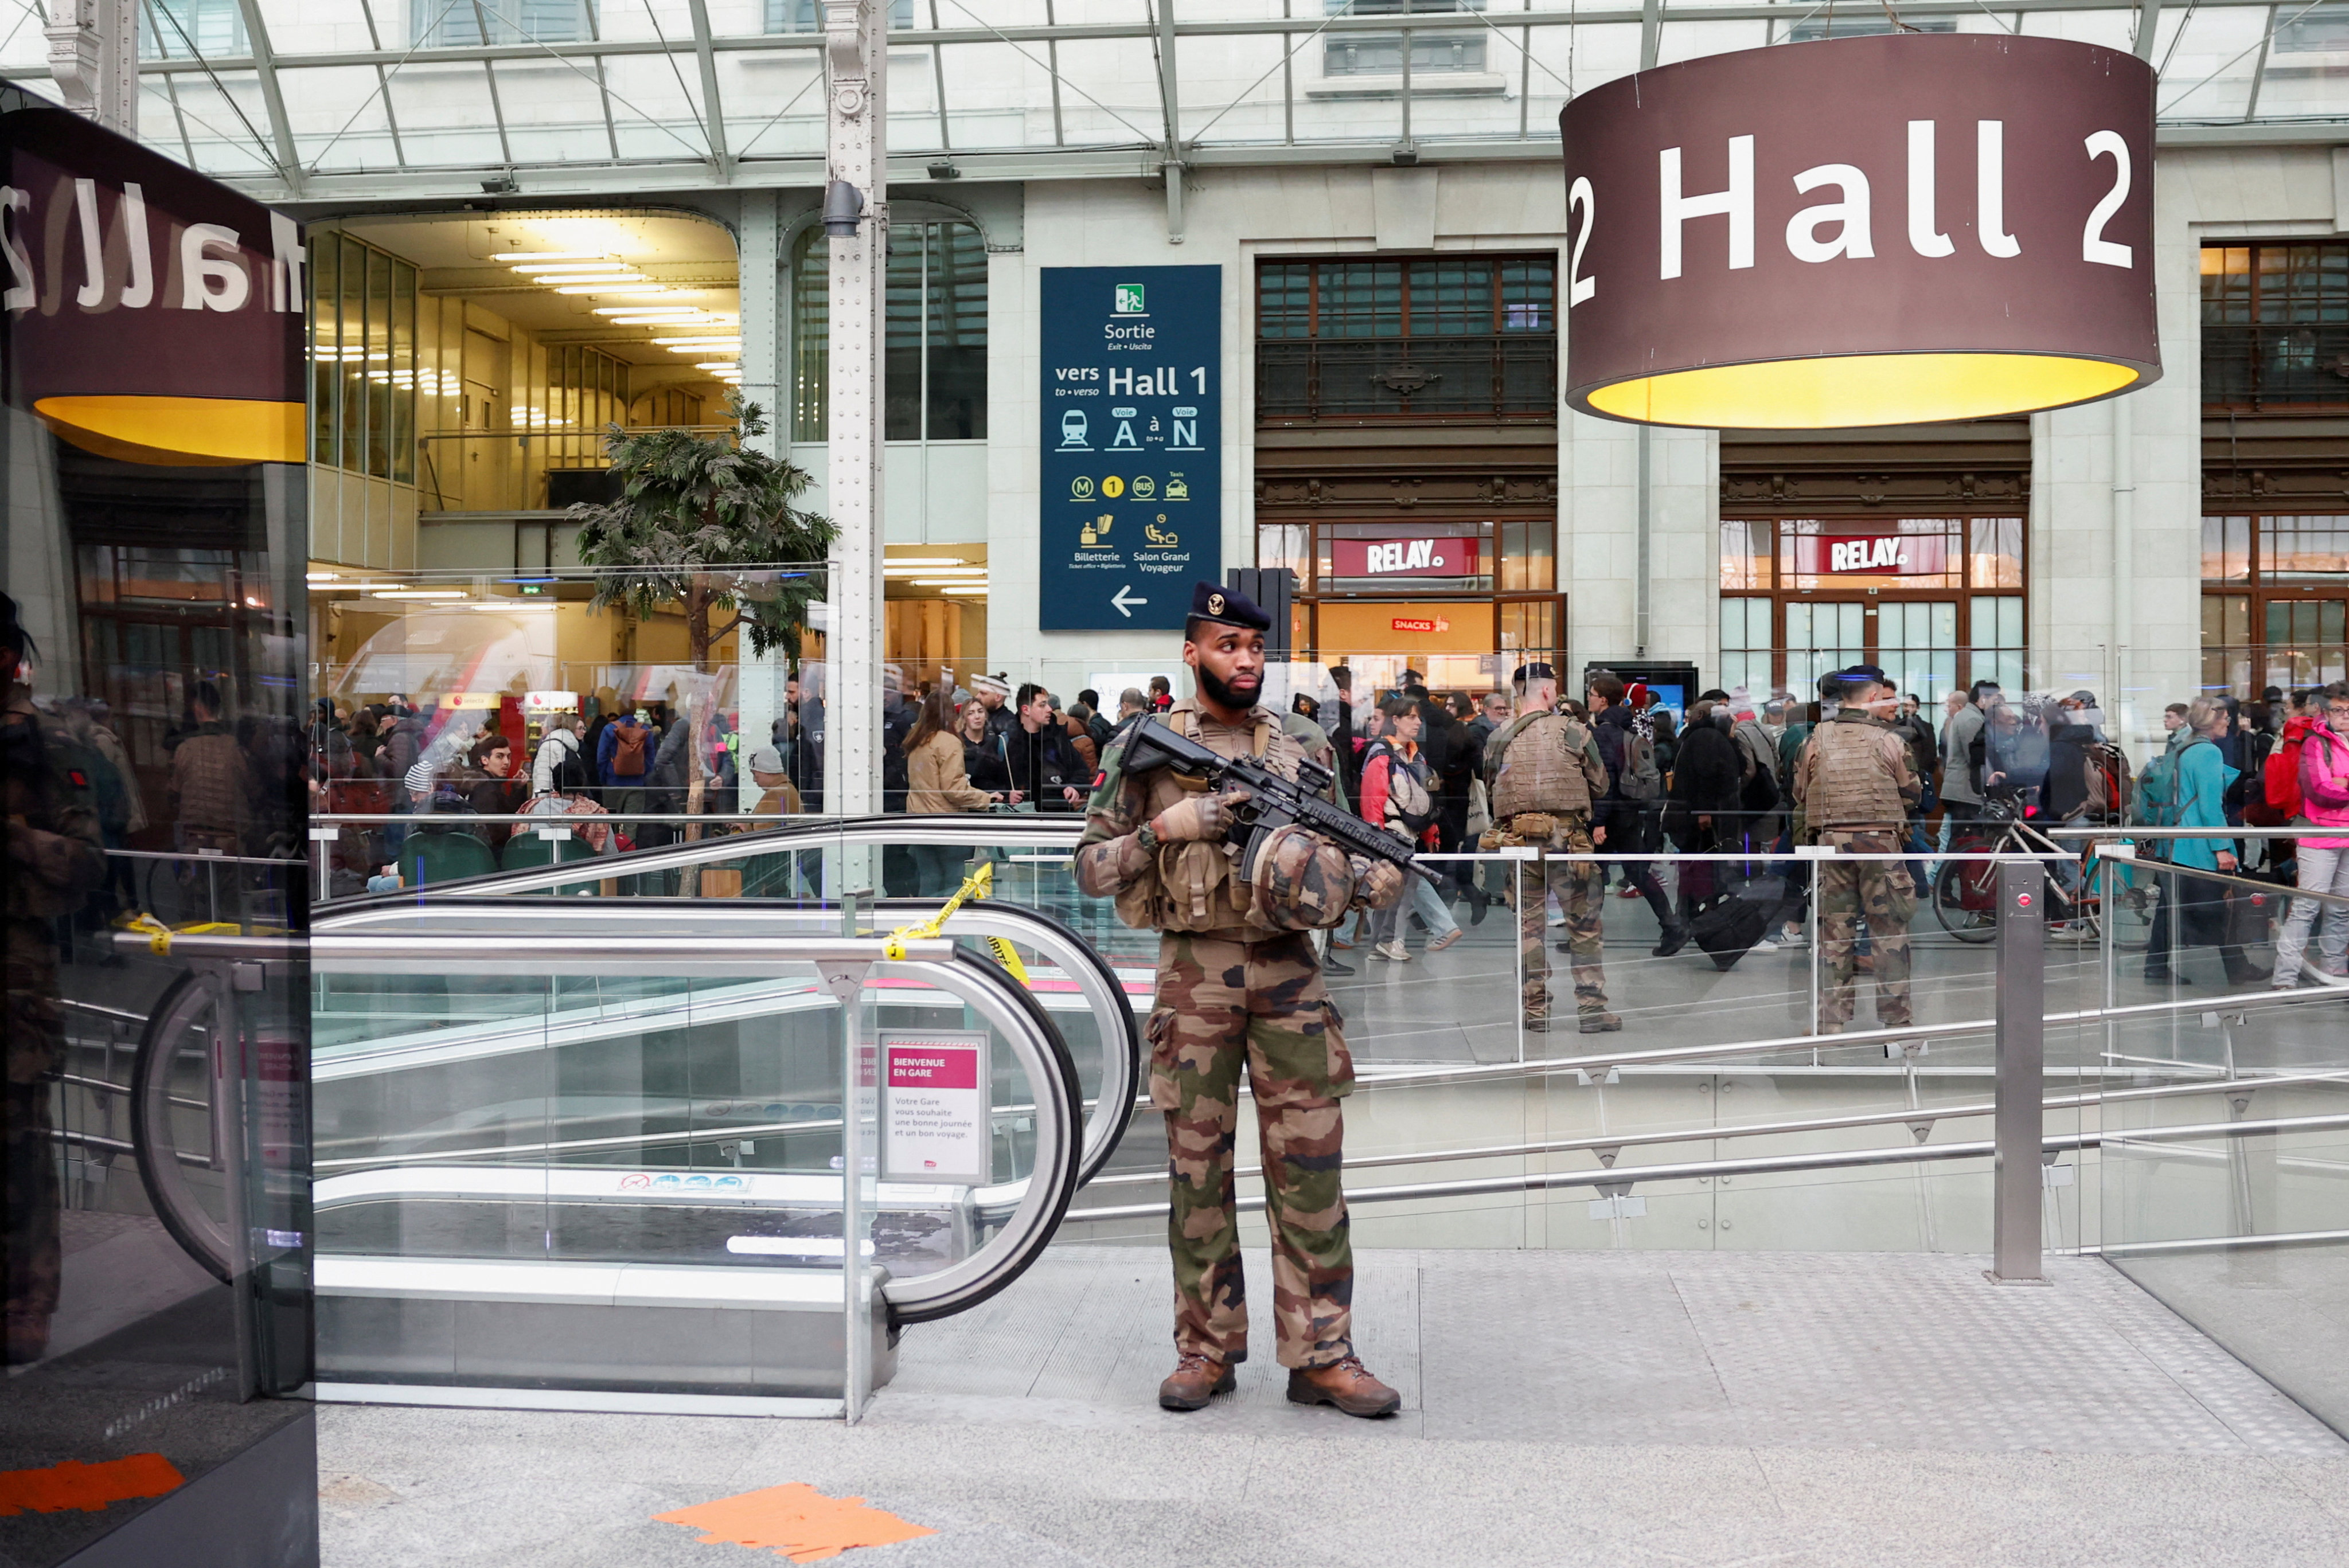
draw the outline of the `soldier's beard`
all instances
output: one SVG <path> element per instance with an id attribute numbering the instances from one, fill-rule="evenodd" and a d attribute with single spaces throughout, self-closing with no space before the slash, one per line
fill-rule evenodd
<path id="1" fill-rule="evenodd" d="M 1261 679 L 1250 679 L 1245 686 L 1229 684 L 1219 678 L 1203 664 L 1195 667 L 1195 673 L 1201 693 L 1219 707 L 1231 710 L 1245 711 L 1253 707 L 1261 690 Z"/>

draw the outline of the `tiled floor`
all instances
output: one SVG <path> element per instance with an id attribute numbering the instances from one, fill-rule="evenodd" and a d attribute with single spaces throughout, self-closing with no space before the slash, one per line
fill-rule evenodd
<path id="1" fill-rule="evenodd" d="M 1962 1256 L 1378 1252 L 1363 1255 L 1356 1305 L 1361 1353 L 1406 1396 L 1402 1417 L 1374 1424 L 1287 1405 L 1269 1343 L 1230 1397 L 1191 1417 L 1158 1412 L 1151 1397 L 1169 1361 L 1164 1255 L 1145 1249 L 1067 1247 L 978 1311 L 905 1332 L 899 1375 L 862 1424 L 366 1408 L 327 1410 L 322 1431 L 328 1563 L 336 1568 L 399 1563 L 747 1563 L 743 1548 L 702 1545 L 652 1513 L 790 1480 L 867 1498 L 940 1533 L 875 1553 L 879 1564 L 2334 1564 L 2349 1560 L 2349 1445 L 2103 1264 L 2057 1259 L 2048 1287 L 1997 1286 Z"/>

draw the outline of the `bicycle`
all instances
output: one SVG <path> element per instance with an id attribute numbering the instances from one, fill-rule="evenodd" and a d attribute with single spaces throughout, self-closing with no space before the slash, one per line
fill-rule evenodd
<path id="1" fill-rule="evenodd" d="M 2027 819 L 2028 802 L 2013 798 L 1984 799 L 1977 816 L 1952 837 L 1951 853 L 2061 855 L 2075 860 L 2078 874 L 2076 886 L 2066 887 L 2063 878 L 2051 873 L 2044 883 L 2048 923 L 2074 923 L 2082 940 L 2101 936 L 2107 913 L 2093 875 L 2093 850 L 2085 847 L 2076 851 L 2058 844 Z M 1996 935 L 1998 862 L 1991 860 L 1945 860 L 1932 881 L 1932 903 L 1937 921 L 1952 937 L 1969 944 L 1986 944 Z M 2112 913 L 2116 944 L 2125 947 L 2146 945 L 2149 937 L 2150 897 L 2147 890 L 2131 886 L 2122 890 Z"/>

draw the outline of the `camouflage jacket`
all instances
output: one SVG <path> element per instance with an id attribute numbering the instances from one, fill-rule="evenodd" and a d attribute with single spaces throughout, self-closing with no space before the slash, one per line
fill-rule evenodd
<path id="1" fill-rule="evenodd" d="M 5 793 L 6 841 L 5 914 L 9 920 L 42 920 L 74 913 L 104 877 L 105 861 L 89 756 L 61 722 L 35 709 L 26 687 L 18 685 L 9 692 L 0 719 L 0 793 Z"/>
<path id="2" fill-rule="evenodd" d="M 1113 898 L 1121 920 L 1133 927 L 1205 934 L 1238 941 L 1264 941 L 1286 934 L 1252 917 L 1252 894 L 1235 872 L 1236 851 L 1225 844 L 1193 841 L 1160 844 L 1154 854 L 1134 839 L 1137 829 L 1196 789 L 1167 769 L 1141 779 L 1125 776 L 1122 769 L 1123 740 L 1114 737 L 1102 756 L 1075 863 L 1079 885 L 1087 895 Z M 1195 698 L 1186 698 L 1161 717 L 1172 728 L 1226 758 L 1256 754 L 1269 769 L 1293 779 L 1304 751 L 1275 712 L 1260 706 L 1251 710 L 1247 726 L 1226 726 L 1201 710 Z"/>

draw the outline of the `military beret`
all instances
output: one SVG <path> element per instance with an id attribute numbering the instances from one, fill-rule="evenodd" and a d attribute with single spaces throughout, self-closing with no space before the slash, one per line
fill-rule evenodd
<path id="1" fill-rule="evenodd" d="M 1513 682 L 1520 684 L 1542 680 L 1554 680 L 1556 676 L 1553 667 L 1546 662 L 1535 662 L 1517 666 L 1513 676 Z"/>
<path id="2" fill-rule="evenodd" d="M 1271 618 L 1245 594 L 1236 590 L 1202 582 L 1195 584 L 1190 615 L 1191 619 L 1212 622 L 1261 632 L 1270 629 Z"/>

